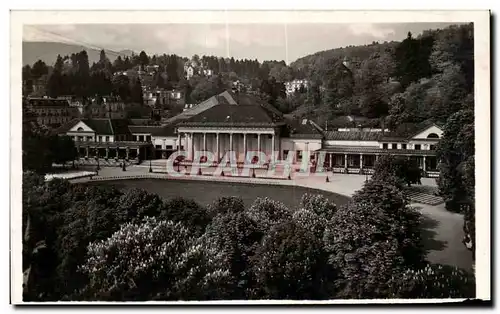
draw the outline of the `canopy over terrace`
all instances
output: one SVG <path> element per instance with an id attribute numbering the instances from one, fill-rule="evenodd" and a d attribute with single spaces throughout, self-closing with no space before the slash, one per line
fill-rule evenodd
<path id="1" fill-rule="evenodd" d="M 319 160 L 319 155 L 324 154 L 324 167 L 335 172 L 361 173 L 360 172 L 372 173 L 376 161 L 380 155 L 391 155 L 405 157 L 416 161 L 420 168 L 426 172 L 431 172 L 436 171 L 437 166 L 435 150 L 417 150 L 395 149 L 387 149 L 372 147 L 333 146 L 326 146 L 316 151 L 316 160 Z"/>

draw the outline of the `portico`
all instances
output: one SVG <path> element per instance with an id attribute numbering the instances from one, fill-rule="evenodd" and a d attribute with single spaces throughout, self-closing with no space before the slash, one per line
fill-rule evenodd
<path id="1" fill-rule="evenodd" d="M 227 152 L 234 151 L 238 162 L 244 162 L 248 152 L 253 151 L 263 152 L 267 156 L 268 160 L 272 158 L 273 152 L 277 151 L 275 158 L 279 158 L 279 131 L 273 128 L 211 128 L 179 127 L 177 132 L 178 140 L 177 149 L 180 150 L 182 146 L 187 154 L 187 160 L 192 161 L 195 156 L 195 151 L 208 151 L 214 153 L 217 162 L 221 160 Z"/>

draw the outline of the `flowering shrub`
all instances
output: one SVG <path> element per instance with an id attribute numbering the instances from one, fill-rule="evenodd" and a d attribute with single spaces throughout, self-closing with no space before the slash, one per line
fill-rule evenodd
<path id="1" fill-rule="evenodd" d="M 88 257 L 85 263 L 80 267 L 80 271 L 89 277 L 89 283 L 83 291 L 83 295 L 85 299 L 126 300 L 171 299 L 195 297 L 196 291 L 185 290 L 186 287 L 192 287 L 195 283 L 202 288 L 221 282 L 221 278 L 227 277 L 228 271 L 217 267 L 217 252 L 207 245 L 208 243 L 192 236 L 187 228 L 180 223 L 175 223 L 171 221 L 158 221 L 154 218 L 147 217 L 142 224 L 135 224 L 127 223 L 109 238 L 105 240 L 88 244 Z"/>
<path id="2" fill-rule="evenodd" d="M 420 269 L 406 269 L 392 278 L 392 297 L 397 298 L 475 298 L 475 281 L 473 275 L 461 269 L 451 266 L 436 264 L 428 264 Z"/>
<path id="3" fill-rule="evenodd" d="M 292 217 L 292 211 L 286 207 L 283 203 L 276 201 L 266 197 L 267 198 L 257 198 L 251 206 L 246 212 L 249 218 L 255 222 L 260 231 L 266 232 L 274 225 L 284 221 L 290 220 Z"/>

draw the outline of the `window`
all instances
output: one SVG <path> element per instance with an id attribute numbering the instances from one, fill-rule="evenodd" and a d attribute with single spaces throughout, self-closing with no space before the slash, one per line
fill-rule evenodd
<path id="1" fill-rule="evenodd" d="M 84 141 L 84 137 L 82 136 L 78 136 L 78 141 Z"/>
<path id="2" fill-rule="evenodd" d="M 415 144 L 414 147 L 415 150 L 421 150 L 421 144 Z"/>
<path id="3" fill-rule="evenodd" d="M 87 136 L 87 141 L 92 141 L 92 136 Z"/>
<path id="4" fill-rule="evenodd" d="M 155 148 L 159 150 L 162 148 L 161 145 L 155 145 Z"/>
<path id="5" fill-rule="evenodd" d="M 434 145 L 430 145 L 430 150 L 435 150 L 436 148 L 436 146 Z"/>
<path id="6" fill-rule="evenodd" d="M 80 127 L 76 130 L 79 131 L 83 131 L 85 130 L 81 127 Z"/>
<path id="7" fill-rule="evenodd" d="M 106 142 L 109 142 L 109 136 L 106 136 L 105 139 Z"/>
<path id="8" fill-rule="evenodd" d="M 138 140 L 142 142 L 143 140 L 144 142 L 144 137 L 145 136 L 141 135 L 137 137 L 140 139 Z"/>
<path id="9" fill-rule="evenodd" d="M 296 151 L 297 161 L 301 161 L 302 159 L 302 151 L 300 150 L 298 150 Z"/>
<path id="10" fill-rule="evenodd" d="M 435 133 L 431 133 L 426 137 L 429 138 L 439 138 L 439 136 Z"/>
<path id="11" fill-rule="evenodd" d="M 283 159 L 286 159 L 288 155 L 289 151 L 290 150 L 283 150 Z"/>
<path id="12" fill-rule="evenodd" d="M 173 146 L 171 145 L 166 145 L 166 149 L 173 149 Z"/>
<path id="13" fill-rule="evenodd" d="M 397 149 L 397 143 L 393 143 L 392 145 L 392 149 Z"/>
<path id="14" fill-rule="evenodd" d="M 383 143 L 383 149 L 388 149 L 388 143 Z"/>
<path id="15" fill-rule="evenodd" d="M 407 144 L 402 144 L 402 149 L 405 150 L 407 149 Z"/>
<path id="16" fill-rule="evenodd" d="M 146 141 L 149 142 L 151 141 L 151 136 L 147 135 L 149 136 L 146 136 Z"/>

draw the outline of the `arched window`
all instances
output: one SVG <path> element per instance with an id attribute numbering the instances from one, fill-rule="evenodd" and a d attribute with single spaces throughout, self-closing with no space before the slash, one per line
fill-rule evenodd
<path id="1" fill-rule="evenodd" d="M 83 131 L 85 130 L 81 127 L 80 127 L 76 130 L 79 131 Z"/>
<path id="2" fill-rule="evenodd" d="M 439 138 L 439 136 L 435 133 L 431 133 L 426 137 L 429 138 Z"/>

